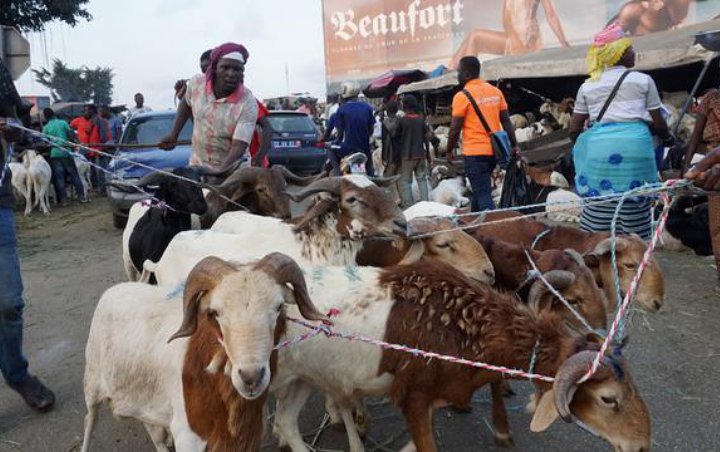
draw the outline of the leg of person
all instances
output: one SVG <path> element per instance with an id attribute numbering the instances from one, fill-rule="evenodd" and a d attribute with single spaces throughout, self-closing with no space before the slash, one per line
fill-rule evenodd
<path id="1" fill-rule="evenodd" d="M 370 177 L 375 177 L 375 173 L 372 155 L 372 151 L 366 151 L 368 152 L 364 152 L 367 157 L 366 168 L 366 174 Z"/>
<path id="2" fill-rule="evenodd" d="M 396 176 L 399 172 L 398 165 L 390 162 L 385 165 L 385 169 L 383 175 L 386 178 L 390 178 Z M 390 192 L 393 197 L 398 201 L 402 199 L 401 197 L 398 183 L 396 182 L 389 187 Z"/>
<path id="3" fill-rule="evenodd" d="M 333 148 L 329 149 L 327 154 L 329 160 L 332 167 L 332 176 L 341 176 L 342 174 L 340 167 L 340 158 L 338 154 Z"/>
<path id="4" fill-rule="evenodd" d="M 51 408 L 54 403 L 54 394 L 42 384 L 39 380 L 28 373 L 28 364 L 22 352 L 23 332 L 23 314 L 24 304 L 22 298 L 23 289 L 17 250 L 17 245 L 13 210 L 6 208 L 0 208 L 0 288 L 0 353 L 0 370 L 5 380 L 11 388 L 18 392 L 29 406 L 40 411 L 45 411 Z"/>
<path id="5" fill-rule="evenodd" d="M 405 159 L 401 163 L 401 178 L 400 182 L 401 188 L 401 196 L 403 208 L 407 209 L 413 205 L 412 185 L 414 168 L 414 161 Z"/>
<path id="6" fill-rule="evenodd" d="M 486 210 L 493 210 L 495 206 L 492 196 L 492 185 L 491 176 L 496 164 L 493 156 L 465 156 L 465 169 L 467 176 L 470 181 L 473 192 L 471 211 L 478 212 Z"/>
<path id="7" fill-rule="evenodd" d="M 720 286 L 720 195 L 711 195 L 709 198 L 709 224 L 717 272 L 719 288 Z"/>
<path id="8" fill-rule="evenodd" d="M 52 180 L 53 184 L 56 194 L 57 199 L 57 203 L 62 205 L 66 205 L 65 178 L 65 168 L 62 161 L 64 159 L 55 157 L 57 158 L 51 158 L 50 161 L 52 172 Z"/>
<path id="9" fill-rule="evenodd" d="M 101 195 L 105 196 L 106 177 L 105 172 L 98 168 L 98 187 Z M 98 164 L 103 170 L 106 169 L 109 161 L 108 157 L 101 154 L 98 158 Z"/>
<path id="10" fill-rule="evenodd" d="M 421 159 L 417 161 L 414 169 L 415 175 L 419 188 L 419 193 L 420 197 L 419 201 L 429 201 L 428 184 L 428 168 L 426 159 Z"/>
<path id="11" fill-rule="evenodd" d="M 623 203 L 618 220 L 618 224 L 617 231 L 627 234 L 637 234 L 644 240 L 650 240 L 652 233 L 652 200 L 645 198 L 641 198 L 637 200 L 627 200 Z"/>
<path id="12" fill-rule="evenodd" d="M 72 182 L 77 194 L 79 202 L 83 203 L 87 202 L 87 197 L 84 191 L 84 186 L 80 177 L 77 167 L 73 158 L 64 158 L 63 161 L 66 171 L 70 176 Z"/>

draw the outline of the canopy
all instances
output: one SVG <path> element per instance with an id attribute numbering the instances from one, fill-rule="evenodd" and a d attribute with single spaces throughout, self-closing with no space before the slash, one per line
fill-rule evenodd
<path id="1" fill-rule="evenodd" d="M 497 58 L 483 63 L 481 76 L 486 80 L 544 78 L 553 78 L 573 76 L 583 76 L 587 74 L 586 57 L 589 45 L 566 48 L 553 48 L 530 54 Z M 636 69 L 645 71 L 677 67 L 699 62 L 709 57 L 712 53 L 695 44 L 695 34 L 720 29 L 720 18 L 700 24 L 634 38 L 634 47 L 637 53 Z M 457 72 L 451 72 L 440 77 L 400 87 L 399 94 L 421 91 L 440 91 L 454 88 L 457 84 Z"/>
<path id="2" fill-rule="evenodd" d="M 424 80 L 427 76 L 422 70 L 394 70 L 386 73 L 378 77 L 370 82 L 363 92 L 368 98 L 377 98 L 386 97 L 395 94 L 400 86 L 419 81 Z"/>

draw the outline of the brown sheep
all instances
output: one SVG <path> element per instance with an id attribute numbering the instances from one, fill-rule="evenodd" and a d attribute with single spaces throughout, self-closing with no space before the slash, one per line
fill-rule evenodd
<path id="1" fill-rule="evenodd" d="M 602 371 L 597 373 L 590 382 L 578 384 L 596 353 L 598 338 L 579 334 L 567 328 L 556 313 L 544 311 L 539 313 L 512 301 L 512 296 L 497 293 L 484 285 L 473 282 L 442 263 L 428 261 L 409 267 L 397 267 L 383 274 L 381 282 L 389 286 L 396 301 L 386 322 L 385 341 L 512 368 L 528 368 L 535 344 L 539 343 L 535 373 L 556 376 L 555 384 L 537 383 L 546 390 L 533 419 L 532 430 L 543 431 L 559 416 L 568 422 L 576 417 L 587 424 L 619 450 L 638 451 L 648 450 L 650 443 L 650 420 L 648 411 L 633 382 L 628 365 L 623 358 L 604 357 Z M 433 437 L 432 416 L 433 408 L 447 404 L 462 407 L 468 406 L 474 391 L 488 383 L 499 383 L 504 377 L 499 373 L 461 366 L 440 360 L 429 360 L 394 351 L 384 351 L 378 374 L 389 373 L 395 375 L 389 394 L 405 415 L 418 452 L 435 452 L 437 448 Z M 508 434 L 502 397 L 495 393 L 492 415 L 500 433 Z"/>
<path id="2" fill-rule="evenodd" d="M 476 238 L 489 236 L 509 242 L 522 244 L 540 251 L 571 248 L 582 254 L 588 267 L 592 270 L 598 284 L 605 292 L 611 307 L 617 304 L 610 252 L 611 240 L 609 232 L 592 233 L 565 226 L 549 226 L 543 223 L 528 219 L 521 219 L 508 222 L 484 225 L 468 232 Z M 619 235 L 617 239 L 617 253 L 618 269 L 623 290 L 627 290 L 637 271 L 647 249 L 647 244 L 636 235 Z M 637 293 L 637 301 L 646 311 L 655 312 L 661 308 L 664 301 L 665 283 L 661 268 L 655 259 L 652 259 L 641 278 Z M 485 221 L 490 222 L 503 219 L 504 216 L 495 217 L 488 215 Z"/>

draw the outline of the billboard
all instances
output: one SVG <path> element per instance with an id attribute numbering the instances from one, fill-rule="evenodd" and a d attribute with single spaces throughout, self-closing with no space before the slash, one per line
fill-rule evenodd
<path id="1" fill-rule="evenodd" d="M 430 71 L 441 65 L 454 68 L 461 57 L 472 54 L 483 60 L 509 55 L 519 55 L 539 51 L 545 48 L 586 44 L 610 22 L 618 21 L 629 35 L 639 36 L 711 20 L 720 14 L 720 0 L 350 0 L 323 0 L 323 15 L 327 85 L 334 85 L 346 79 L 370 79 L 392 69 L 419 69 Z"/>

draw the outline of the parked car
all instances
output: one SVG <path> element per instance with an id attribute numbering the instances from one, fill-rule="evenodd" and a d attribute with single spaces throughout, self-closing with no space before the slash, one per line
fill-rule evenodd
<path id="1" fill-rule="evenodd" d="M 116 176 L 110 180 L 132 184 L 151 171 L 147 168 L 135 165 L 131 162 L 136 162 L 157 169 L 169 170 L 188 165 L 192 147 L 188 145 L 179 145 L 171 151 L 163 151 L 155 145 L 171 131 L 176 115 L 174 111 L 141 113 L 131 118 L 124 129 L 120 143 L 125 144 L 148 144 L 152 146 L 117 151 L 108 166 L 108 170 Z M 107 194 L 111 206 L 114 226 L 118 228 L 123 228 L 126 222 L 130 208 L 135 202 L 147 199 L 146 195 L 140 192 L 127 193 L 108 183 Z M 179 141 L 190 141 L 192 133 L 192 123 L 188 121 L 179 136 Z"/>
<path id="2" fill-rule="evenodd" d="M 315 174 L 320 172 L 323 168 L 327 158 L 320 131 L 314 123 L 311 117 L 304 113 L 287 111 L 272 111 L 268 117 L 273 130 L 270 146 L 268 152 L 268 158 L 271 165 L 284 165 L 294 172 L 300 174 Z"/>

